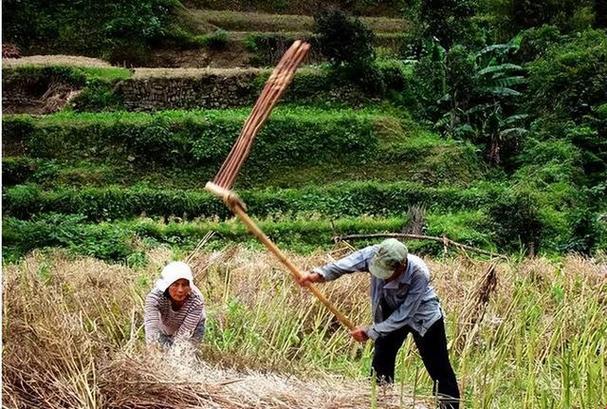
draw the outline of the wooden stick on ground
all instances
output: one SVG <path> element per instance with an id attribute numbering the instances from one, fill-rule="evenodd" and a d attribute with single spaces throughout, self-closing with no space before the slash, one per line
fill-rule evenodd
<path id="1" fill-rule="evenodd" d="M 454 241 L 444 236 L 440 237 L 414 234 L 398 233 L 379 233 L 375 234 L 355 234 L 332 237 L 335 242 L 346 240 L 355 239 L 380 238 L 403 238 L 419 240 L 428 240 L 442 243 L 446 247 L 451 245 L 460 249 L 472 251 L 482 254 L 488 255 L 492 257 L 507 259 L 505 255 L 488 251 Z"/>

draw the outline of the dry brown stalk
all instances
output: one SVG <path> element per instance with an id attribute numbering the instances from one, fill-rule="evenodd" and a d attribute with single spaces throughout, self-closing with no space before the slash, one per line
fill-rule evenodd
<path id="1" fill-rule="evenodd" d="M 491 295 L 495 290 L 497 286 L 496 263 L 494 260 L 489 266 L 482 277 L 477 282 L 471 296 L 466 299 L 464 307 L 460 316 L 460 325 L 458 328 L 458 333 L 456 339 L 452 342 L 459 354 L 466 345 L 472 341 L 485 314 Z"/>
<path id="2" fill-rule="evenodd" d="M 255 136 L 269 115 L 277 101 L 284 92 L 291 81 L 297 67 L 301 62 L 309 49 L 309 44 L 296 41 L 293 45 L 285 54 L 282 58 L 266 83 L 251 113 L 247 119 L 239 137 L 217 174 L 214 182 L 218 185 L 227 189 L 231 188 L 233 184 L 238 171 L 246 159 L 249 152 Z"/>

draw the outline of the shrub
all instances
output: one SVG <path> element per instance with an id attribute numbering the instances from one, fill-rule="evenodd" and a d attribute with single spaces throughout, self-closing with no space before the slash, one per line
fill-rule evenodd
<path id="1" fill-rule="evenodd" d="M 331 10 L 318 13 L 315 17 L 315 32 L 321 52 L 331 63 L 337 76 L 342 76 L 359 84 L 366 90 L 373 94 L 382 95 L 385 91 L 385 86 L 382 74 L 375 63 L 375 52 L 373 46 L 375 40 L 373 32 L 364 25 L 359 19 L 353 18 L 338 10 Z"/>
<path id="2" fill-rule="evenodd" d="M 545 55 L 548 50 L 562 41 L 561 33 L 557 27 L 548 25 L 544 25 L 540 27 L 534 27 L 520 32 L 517 36 L 520 42 L 520 46 L 515 55 L 516 61 L 522 63 L 531 62 L 544 55 Z"/>
<path id="3" fill-rule="evenodd" d="M 516 244 L 521 243 L 533 254 L 538 251 L 541 243 L 543 228 L 539 212 L 538 198 L 532 192 L 521 190 L 515 191 L 505 192 L 497 201 L 489 206 L 489 215 L 493 220 L 495 227 L 495 232 L 496 242 L 503 248 L 511 251 L 517 249 Z"/>
<path id="4" fill-rule="evenodd" d="M 212 50 L 222 50 L 226 48 L 228 43 L 229 37 L 228 39 L 228 34 L 225 30 L 219 29 L 212 33 L 204 36 L 201 41 L 203 46 L 205 46 Z"/>
<path id="5" fill-rule="evenodd" d="M 606 102 L 607 76 L 607 35 L 604 31 L 596 30 L 587 30 L 579 36 L 573 36 L 567 41 L 553 47 L 541 58 L 528 65 L 529 73 L 529 82 L 530 108 L 540 116 L 550 112 L 560 117 L 569 118 L 579 121 L 583 116 L 592 113 L 592 108 Z"/>
<path id="6" fill-rule="evenodd" d="M 27 222 L 9 218 L 3 220 L 3 249 L 8 250 L 14 256 L 22 255 L 34 249 L 48 247 L 64 247 L 78 253 L 110 261 L 120 261 L 125 262 L 128 256 L 135 252 L 132 243 L 132 234 L 119 226 L 106 224 L 92 225 L 83 224 L 84 218 L 79 215 L 48 214 L 34 217 L 31 221 Z"/>
<path id="7" fill-rule="evenodd" d="M 376 57 L 373 49 L 374 35 L 359 19 L 353 18 L 341 11 L 337 10 L 319 12 L 315 17 L 315 31 L 321 51 L 330 62 L 337 66 L 344 65 L 367 65 Z"/>
<path id="8" fill-rule="evenodd" d="M 542 141 L 532 138 L 526 141 L 523 149 L 516 159 L 516 163 L 518 168 L 514 174 L 514 178 L 530 186 L 534 186 L 541 188 L 553 183 L 567 182 L 568 183 L 579 183 L 583 181 L 582 158 L 581 151 L 570 142 L 564 140 Z"/>
<path id="9" fill-rule="evenodd" d="M 440 44 L 447 49 L 457 43 L 470 44 L 473 37 L 474 26 L 471 18 L 476 14 L 477 2 L 474 0 L 432 0 L 428 1 L 421 1 L 420 14 L 420 20 L 425 29 L 423 35 L 424 39 L 433 37 L 437 38 Z"/>
<path id="10" fill-rule="evenodd" d="M 88 80 L 86 86 L 75 98 L 70 101 L 70 104 L 76 112 L 84 112 L 88 111 L 93 112 L 108 111 L 124 109 L 124 105 L 122 100 L 122 96 L 114 91 L 115 84 L 111 82 L 100 80 Z"/>
<path id="11" fill-rule="evenodd" d="M 553 25 L 563 32 L 586 29 L 594 22 L 594 16 L 592 10 L 593 2 L 589 0 L 578 1 L 572 0 L 489 0 L 487 4 L 489 13 L 493 15 L 504 32 L 508 36 L 514 35 L 521 30 L 544 25 Z"/>
<path id="12" fill-rule="evenodd" d="M 140 63 L 147 59 L 150 46 L 166 36 L 166 31 L 178 2 L 174 0 L 157 0 L 105 1 L 101 2 L 89 0 L 75 2 L 49 2 L 42 0 L 9 0 L 3 3 L 4 16 L 8 16 L 4 21 L 4 35 L 25 50 L 37 48 L 57 52 L 109 57 L 111 61 L 119 63 Z"/>

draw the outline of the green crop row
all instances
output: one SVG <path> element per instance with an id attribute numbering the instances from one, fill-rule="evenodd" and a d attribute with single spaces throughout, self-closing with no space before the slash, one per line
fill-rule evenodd
<path id="1" fill-rule="evenodd" d="M 277 181 L 284 186 L 295 180 L 301 186 L 308 178 L 314 183 L 360 175 L 361 166 L 367 168 L 367 177 L 389 180 L 409 178 L 432 182 L 461 180 L 467 182 L 478 178 L 482 170 L 472 145 L 442 139 L 435 134 L 419 131 L 415 127 L 387 115 L 369 111 L 304 109 L 300 107 L 276 110 L 254 141 L 251 153 L 241 173 L 251 182 Z M 34 160 L 84 161 L 119 165 L 148 172 L 156 169 L 195 170 L 198 177 L 211 179 L 227 155 L 243 126 L 248 109 L 216 111 L 169 111 L 155 114 L 122 112 L 104 113 L 63 113 L 40 117 L 12 115 L 3 117 L 3 148 L 6 155 L 19 157 L 25 154 L 32 159 L 9 159 L 4 161 L 5 171 L 4 179 L 10 184 L 23 183 L 38 168 Z"/>
<path id="2" fill-rule="evenodd" d="M 431 187 L 405 182 L 388 183 L 374 182 L 347 182 L 319 187 L 314 186 L 298 189 L 273 189 L 241 191 L 240 195 L 248 206 L 252 215 L 263 217 L 280 214 L 317 213 L 327 217 L 354 217 L 367 214 L 384 216 L 404 214 L 412 205 L 422 205 L 430 209 L 449 211 L 467 209 L 479 209 L 496 202 L 506 189 L 502 185 L 481 184 L 464 190 L 456 186 L 440 187 Z M 196 191 L 160 189 L 148 187 L 67 188 L 50 191 L 45 191 L 34 185 L 20 185 L 5 189 L 3 196 L 3 207 L 5 214 L 23 219 L 42 213 L 80 214 L 91 220 L 112 220 L 128 218 L 144 214 L 150 216 L 177 216 L 183 218 L 213 217 L 228 218 L 231 214 L 221 201 L 202 190 Z"/>
<path id="3" fill-rule="evenodd" d="M 164 164 L 188 164 L 192 166 L 218 166 L 226 156 L 240 132 L 247 114 L 244 110 L 232 112 L 209 111 L 153 114 L 118 113 L 110 114 L 67 114 L 41 118 L 26 116 L 12 116 L 3 118 L 4 143 L 7 151 L 26 152 L 31 156 L 41 158 L 99 158 L 103 160 L 132 157 L 131 161 L 142 160 L 148 166 L 153 163 Z M 373 151 L 378 143 L 374 130 L 374 117 L 348 112 L 338 115 L 286 113 L 273 115 L 256 139 L 251 161 L 260 165 L 269 161 L 276 163 L 293 160 L 310 161 L 324 161 L 341 156 L 344 151 L 351 157 L 360 157 Z"/>

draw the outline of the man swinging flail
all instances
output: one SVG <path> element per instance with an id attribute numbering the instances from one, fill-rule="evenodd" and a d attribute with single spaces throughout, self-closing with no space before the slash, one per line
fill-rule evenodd
<path id="1" fill-rule="evenodd" d="M 284 55 L 271 75 L 244 125 L 240 135 L 213 181 L 206 184 L 205 189 L 219 197 L 261 242 L 284 264 L 295 279 L 319 299 L 351 333 L 356 340 L 363 342 L 370 338 L 376 342 L 373 366 L 376 375 L 384 382 L 393 382 L 396 355 L 408 333 L 412 333 L 425 365 L 435 382 L 436 391 L 443 396 L 440 403 L 443 408 L 457 408 L 459 395 L 457 383 L 448 358 L 443 318 L 437 297 L 429 283 L 429 270 L 420 258 L 408 254 L 405 245 L 395 240 L 386 240 L 380 245 L 365 248 L 343 259 L 306 274 L 298 269 L 263 232 L 247 214 L 245 204 L 231 189 L 238 173 L 249 153 L 255 136 L 269 115 L 274 106 L 293 78 L 295 71 L 309 50 L 309 44 L 297 40 Z M 337 278 L 343 274 L 356 271 L 370 271 L 372 275 L 372 294 L 375 324 L 368 328 L 358 328 L 325 297 L 313 284 Z"/>
<path id="2" fill-rule="evenodd" d="M 426 368 L 434 383 L 434 393 L 439 396 L 442 408 L 458 408 L 459 390 L 455 375 L 449 360 L 443 315 L 438 298 L 433 288 L 429 283 L 429 269 L 422 259 L 409 253 L 405 245 L 396 239 L 386 239 L 381 244 L 367 247 L 353 253 L 337 261 L 315 269 L 298 280 L 302 286 L 334 280 L 345 274 L 357 272 L 371 272 L 371 293 L 373 324 L 367 327 L 358 327 L 351 331 L 352 337 L 361 343 L 371 339 L 375 342 L 374 353 L 372 362 L 373 374 L 380 383 L 392 383 L 394 379 L 395 364 L 398 351 L 409 333 L 411 333 Z"/>

